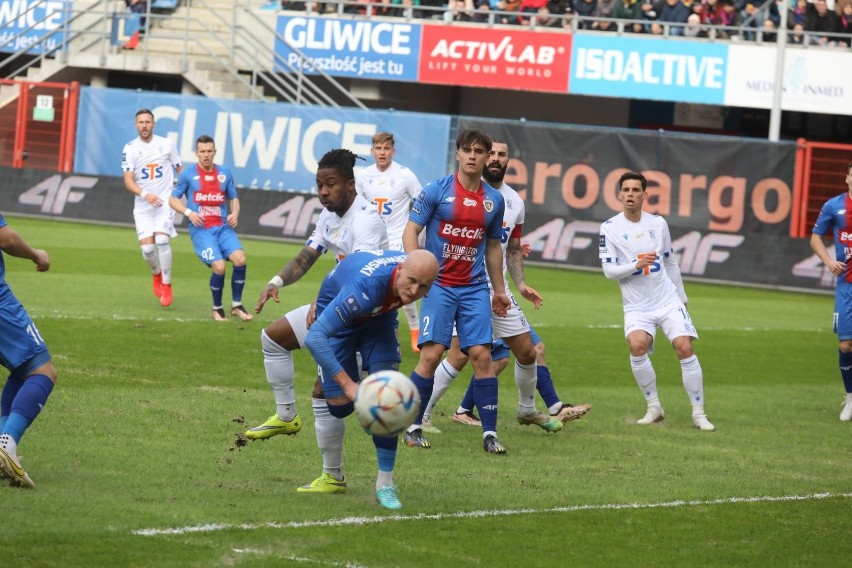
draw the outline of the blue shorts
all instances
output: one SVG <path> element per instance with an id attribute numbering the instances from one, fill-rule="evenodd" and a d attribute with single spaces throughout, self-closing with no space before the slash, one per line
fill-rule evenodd
<path id="1" fill-rule="evenodd" d="M 852 339 L 852 284 L 839 283 L 835 292 L 834 323 L 834 331 L 837 335 L 839 340 L 848 340 Z"/>
<path id="2" fill-rule="evenodd" d="M 510 356 L 510 352 L 509 348 L 503 340 L 499 338 L 495 339 L 492 345 L 491 353 L 492 361 L 496 361 L 506 359 Z"/>
<path id="3" fill-rule="evenodd" d="M 337 359 L 351 379 L 359 383 L 360 376 L 355 352 L 360 352 L 363 370 L 368 374 L 383 370 L 398 370 L 401 359 L 398 335 L 398 321 L 396 311 L 375 317 L 364 323 L 346 330 L 331 339 L 331 345 Z M 326 377 L 321 375 L 322 388 L 326 399 L 344 396 L 343 389 L 330 377 Z"/>
<path id="4" fill-rule="evenodd" d="M 233 229 L 228 225 L 224 225 L 204 229 L 196 227 L 190 230 L 190 235 L 196 255 L 208 266 L 218 260 L 226 260 L 235 252 L 243 248 L 239 239 Z"/>
<path id="5" fill-rule="evenodd" d="M 11 301 L 0 306 L 0 336 L 2 340 L 0 344 L 0 364 L 10 371 L 12 377 L 24 379 L 34 370 L 51 360 L 50 354 L 45 343 L 29 315 L 17 299 L 13 297 Z"/>
<path id="6" fill-rule="evenodd" d="M 542 342 L 540 337 L 535 330 L 532 325 L 530 325 L 530 329 L 531 339 L 533 346 L 537 345 Z"/>
<path id="7" fill-rule="evenodd" d="M 491 301 L 487 283 L 483 283 L 461 287 L 449 287 L 433 284 L 426 296 L 421 301 L 420 316 L 419 345 L 432 341 L 449 349 L 455 324 L 461 350 L 466 353 L 469 347 L 476 345 L 492 345 Z"/>

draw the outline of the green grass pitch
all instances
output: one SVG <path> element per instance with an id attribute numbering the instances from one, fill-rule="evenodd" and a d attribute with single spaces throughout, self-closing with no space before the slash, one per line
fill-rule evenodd
<path id="1" fill-rule="evenodd" d="M 0 566 L 161 567 L 261 566 L 443 567 L 450 566 L 843 566 L 852 553 L 852 425 L 838 420 L 843 391 L 831 325 L 832 297 L 687 283 L 690 310 L 701 337 L 695 347 L 704 370 L 708 417 L 718 426 L 714 434 L 694 430 L 675 355 L 661 342 L 653 359 L 667 419 L 663 426 L 637 427 L 645 406 L 629 368 L 618 287 L 598 273 L 528 267 L 528 281 L 546 298 L 543 310 L 524 309 L 544 339 L 557 388 L 564 401 L 593 404 L 590 414 L 554 435 L 515 422 L 517 394 L 509 371 L 501 377 L 499 432 L 509 454 L 495 457 L 482 451 L 480 431 L 448 421 L 470 377 L 466 370 L 440 403 L 434 422 L 444 433 L 432 436 L 431 451 L 400 447 L 395 478 L 404 507 L 397 515 L 381 510 L 374 500 L 375 457 L 371 441 L 349 417 L 344 459 L 350 491 L 342 495 L 302 495 L 294 489 L 320 475 L 321 463 L 314 436 L 310 394 L 316 368 L 307 351 L 296 354 L 298 404 L 306 425 L 300 434 L 237 447 L 235 434 L 268 418 L 275 406 L 264 376 L 258 333 L 266 323 L 311 299 L 332 260 L 324 257 L 301 283 L 282 290 L 282 304 L 269 306 L 254 322 L 210 320 L 209 270 L 195 257 L 186 234 L 174 240 L 174 306 L 165 310 L 158 305 L 132 229 L 13 218 L 8 221 L 34 245 L 51 252 L 52 271 L 42 275 L 27 261 L 6 257 L 7 279 L 48 341 L 60 378 L 47 407 L 22 440 L 19 451 L 37 487 L 32 492 L 0 485 Z M 244 304 L 251 309 L 264 285 L 299 246 L 244 238 L 249 265 Z M 402 372 L 409 373 L 417 361 L 404 340 Z"/>

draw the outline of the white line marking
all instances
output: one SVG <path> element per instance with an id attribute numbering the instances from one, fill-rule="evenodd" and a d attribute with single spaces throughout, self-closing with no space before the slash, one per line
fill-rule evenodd
<path id="1" fill-rule="evenodd" d="M 286 528 L 290 529 L 314 527 L 328 527 L 375 524 L 388 522 L 493 517 L 595 510 L 610 510 L 670 508 L 748 503 L 807 501 L 834 498 L 852 498 L 852 493 L 815 493 L 806 495 L 736 497 L 708 500 L 681 500 L 653 503 L 605 504 L 576 505 L 541 509 L 517 509 L 428 514 L 379 516 L 375 517 L 349 517 L 316 521 L 294 521 L 286 523 L 273 522 L 254 524 L 213 524 L 185 527 L 161 529 L 138 529 L 130 533 L 140 536 L 180 535 L 194 533 L 206 533 L 227 530 L 253 530 L 263 528 Z"/>

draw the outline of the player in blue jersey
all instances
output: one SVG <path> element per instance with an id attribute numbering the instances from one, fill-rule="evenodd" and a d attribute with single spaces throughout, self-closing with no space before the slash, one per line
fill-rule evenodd
<path id="1" fill-rule="evenodd" d="M 813 250 L 829 270 L 837 277 L 836 282 L 834 317 L 834 330 L 839 340 L 839 366 L 846 393 L 846 397 L 840 415 L 841 421 L 852 421 L 852 273 L 849 269 L 849 261 L 852 256 L 852 163 L 848 163 L 846 170 L 847 191 L 828 200 L 824 205 L 813 229 L 810 243 Z M 828 254 L 823 238 L 829 236 L 833 236 L 835 248 L 834 259 Z"/>
<path id="2" fill-rule="evenodd" d="M 5 265 L 2 253 L 31 260 L 36 266 L 37 271 L 44 272 L 50 269 L 50 258 L 44 250 L 34 249 L 15 231 L 8 226 L 4 217 L 0 214 L 0 364 L 10 372 L 0 395 L 0 476 L 9 478 L 12 486 L 34 488 L 34 483 L 21 466 L 17 454 L 17 445 L 24 433 L 38 415 L 46 403 L 56 381 L 57 373 L 52 363 L 48 349 L 33 321 L 19 300 L 14 296 L 5 279 Z"/>
<path id="3" fill-rule="evenodd" d="M 501 243 L 504 200 L 500 193 L 480 179 L 492 145 L 490 137 L 480 130 L 466 129 L 456 139 L 457 173 L 429 182 L 413 205 L 403 236 L 404 249 L 409 252 L 419 248 L 418 238 L 423 230 L 426 234 L 425 247 L 439 259 L 440 270 L 430 294 L 421 302 L 421 324 L 419 336 L 420 359 L 411 376 L 424 402 L 431 398 L 435 372 L 443 353 L 451 344 L 454 323 L 457 329 L 460 349 L 470 357 L 476 377 L 474 397 L 482 419 L 483 447 L 488 453 L 505 454 L 505 449 L 496 436 L 498 394 L 497 379 L 491 371 L 492 312 L 504 317 L 510 305 L 502 275 L 503 255 Z M 432 443 L 422 435 L 423 404 L 417 419 L 403 438 L 410 447 L 430 448 Z M 493 286 L 493 295 L 489 295 L 486 271 Z"/>
<path id="4" fill-rule="evenodd" d="M 332 416 L 342 419 L 353 412 L 359 377 L 356 353 L 360 353 L 362 369 L 368 373 L 386 370 L 398 370 L 400 361 L 397 310 L 423 297 L 431 286 L 438 272 L 438 262 L 430 252 L 418 249 L 406 255 L 400 251 L 358 251 L 347 256 L 326 276 L 319 290 L 316 306 L 317 318 L 305 338 L 305 343 L 322 370 L 321 379 L 327 407 Z M 378 474 L 376 484 L 376 498 L 384 508 L 401 509 L 393 479 L 393 473 L 398 437 L 373 437 L 378 459 Z M 325 467 L 319 482 L 326 484 L 331 483 L 342 492 L 346 487 L 341 468 L 334 472 L 326 471 Z M 328 479 L 334 473 L 340 473 L 340 479 Z"/>
<path id="5" fill-rule="evenodd" d="M 171 208 L 185 216 L 189 225 L 189 231 L 196 254 L 211 269 L 210 288 L 213 300 L 212 316 L 215 321 L 226 321 L 222 300 L 226 269 L 226 260 L 230 260 L 233 266 L 231 281 L 232 300 L 230 314 L 248 322 L 254 318 L 243 307 L 241 299 L 246 279 L 246 256 L 240 241 L 234 230 L 238 223 L 240 208 L 233 177 L 228 167 L 214 164 L 216 150 L 214 141 L 209 135 L 202 135 L 196 140 L 195 151 L 198 161 L 197 167 L 183 169 L 169 201 Z M 186 206 L 180 201 L 185 195 Z"/>

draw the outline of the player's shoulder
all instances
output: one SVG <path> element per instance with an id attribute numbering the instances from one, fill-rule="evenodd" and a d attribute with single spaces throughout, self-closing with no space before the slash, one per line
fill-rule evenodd
<path id="1" fill-rule="evenodd" d="M 830 208 L 838 209 L 845 208 L 846 199 L 847 193 L 841 193 L 831 198 L 826 201 L 826 206 Z"/>
<path id="2" fill-rule="evenodd" d="M 614 215 L 608 219 L 604 221 L 601 225 L 601 231 L 605 231 L 614 230 L 619 224 L 623 223 L 625 218 L 623 212 Z"/>

